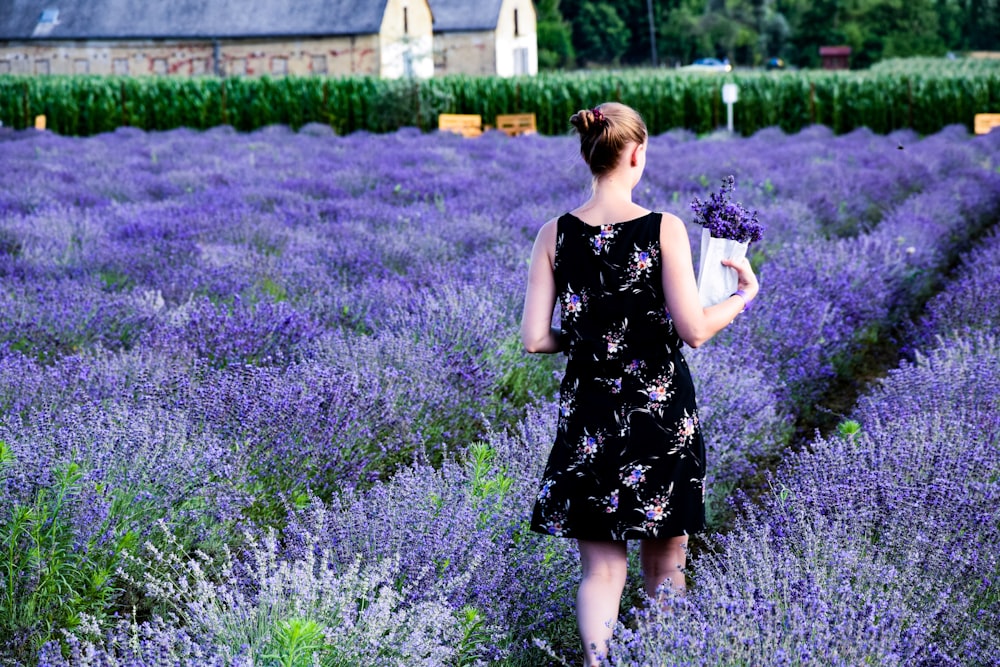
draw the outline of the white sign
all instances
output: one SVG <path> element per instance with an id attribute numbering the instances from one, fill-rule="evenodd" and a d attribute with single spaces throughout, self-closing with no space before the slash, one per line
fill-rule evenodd
<path id="1" fill-rule="evenodd" d="M 733 110 L 733 104 L 737 102 L 739 88 L 737 84 L 733 83 L 725 83 L 722 88 L 722 98 L 727 108 L 727 128 L 730 133 L 734 133 Z"/>

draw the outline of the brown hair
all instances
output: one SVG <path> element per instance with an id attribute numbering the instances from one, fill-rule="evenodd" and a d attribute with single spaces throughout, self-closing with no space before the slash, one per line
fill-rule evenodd
<path id="1" fill-rule="evenodd" d="M 641 144 L 646 141 L 648 135 L 646 125 L 638 112 L 626 105 L 614 102 L 605 102 L 591 109 L 580 110 L 570 118 L 570 122 L 575 128 L 581 139 L 581 153 L 595 178 L 603 175 L 615 168 L 627 143 L 631 140 Z"/>

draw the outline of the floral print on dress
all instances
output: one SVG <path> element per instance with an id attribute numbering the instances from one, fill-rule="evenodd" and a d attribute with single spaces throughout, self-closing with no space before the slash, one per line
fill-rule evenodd
<path id="1" fill-rule="evenodd" d="M 622 469 L 620 476 L 621 482 L 627 487 L 634 489 L 646 481 L 645 473 L 650 469 L 650 466 L 636 465 L 630 465 Z"/>
<path id="2" fill-rule="evenodd" d="M 620 394 L 622 387 L 622 380 L 621 376 L 616 378 L 603 378 L 599 381 L 607 387 L 611 394 Z"/>
<path id="3" fill-rule="evenodd" d="M 696 411 L 689 413 L 686 409 L 676 426 L 676 440 L 669 453 L 677 455 L 682 458 L 686 456 L 691 451 L 691 447 L 695 444 L 695 439 L 699 434 L 699 418 Z"/>
<path id="4" fill-rule="evenodd" d="M 648 382 L 646 388 L 646 394 L 648 402 L 647 409 L 661 411 L 673 397 L 675 392 L 673 385 L 673 378 L 674 374 L 671 366 L 667 373 L 663 373 Z"/>
<path id="5" fill-rule="evenodd" d="M 635 376 L 640 376 L 646 368 L 646 363 L 640 359 L 633 359 L 626 365 L 624 370 L 628 375 Z"/>
<path id="6" fill-rule="evenodd" d="M 595 254 L 599 254 L 607 249 L 617 233 L 617 226 L 613 224 L 601 225 L 598 232 L 592 239 L 592 244 Z"/>
<path id="7" fill-rule="evenodd" d="M 685 415 L 679 424 L 678 435 L 684 440 L 691 438 L 696 432 L 698 425 L 698 415 L 696 414 L 688 415 L 685 410 Z"/>
<path id="8" fill-rule="evenodd" d="M 586 292 L 577 293 L 567 286 L 567 290 L 561 295 L 561 308 L 560 315 L 563 322 L 571 322 L 580 316 L 580 314 L 586 306 L 588 299 Z"/>
<path id="9" fill-rule="evenodd" d="M 566 339 L 567 363 L 557 406 L 558 426 L 533 509 L 531 529 L 547 535 L 590 540 L 614 540 L 694 534 L 704 529 L 705 459 L 693 383 L 681 350 L 683 344 L 668 314 L 662 284 L 659 245 L 660 215 L 651 213 L 640 218 L 600 227 L 591 226 L 568 214 L 559 218 L 554 273 L 561 328 Z"/>
<path id="10" fill-rule="evenodd" d="M 605 440 L 604 433 L 597 433 L 592 435 L 585 432 L 578 445 L 577 450 L 578 463 L 588 463 L 593 462 L 596 456 Z"/>
<path id="11" fill-rule="evenodd" d="M 632 253 L 627 269 L 628 280 L 623 285 L 622 289 L 633 289 L 636 284 L 649 280 L 653 273 L 653 269 L 658 265 L 659 251 L 658 245 L 650 245 L 645 248 L 636 247 Z"/>
<path id="12" fill-rule="evenodd" d="M 623 350 L 625 339 L 625 332 L 628 325 L 626 320 L 620 327 L 616 327 L 607 331 L 604 336 L 607 351 L 606 355 L 608 359 L 613 359 L 619 356 Z"/>
<path id="13" fill-rule="evenodd" d="M 641 510 L 644 516 L 644 527 L 649 531 L 655 533 L 663 520 L 669 516 L 670 512 L 670 503 L 673 490 L 672 486 L 664 493 L 647 499 Z"/>
<path id="14" fill-rule="evenodd" d="M 560 420 L 568 419 L 572 416 L 576 403 L 576 396 L 579 384 L 577 380 L 571 383 L 564 383 L 560 390 L 559 407 L 559 416 Z"/>
<path id="15" fill-rule="evenodd" d="M 549 517 L 545 525 L 545 532 L 552 536 L 561 537 L 564 535 L 564 525 L 566 521 L 565 514 L 557 513 Z"/>
<path id="16" fill-rule="evenodd" d="M 607 497 L 605 501 L 605 513 L 613 513 L 617 511 L 619 504 L 620 489 L 614 489 Z"/>

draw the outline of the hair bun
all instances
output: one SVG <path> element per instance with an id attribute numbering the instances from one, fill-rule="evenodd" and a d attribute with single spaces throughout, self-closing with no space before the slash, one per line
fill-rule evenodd
<path id="1" fill-rule="evenodd" d="M 570 123 L 577 129 L 578 133 L 582 135 L 587 133 L 594 129 L 597 124 L 595 115 L 592 109 L 583 109 L 574 114 L 570 119 Z"/>

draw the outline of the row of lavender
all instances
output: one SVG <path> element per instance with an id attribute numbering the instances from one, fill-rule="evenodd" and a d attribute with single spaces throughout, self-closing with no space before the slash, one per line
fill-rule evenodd
<path id="1" fill-rule="evenodd" d="M 914 339 L 940 342 L 915 364 L 903 366 L 864 398 L 838 437 L 817 440 L 810 451 L 793 457 L 773 478 L 774 494 L 695 566 L 697 583 L 689 597 L 638 616 L 635 630 L 620 628 L 612 664 L 887 664 L 993 665 L 1000 646 L 994 630 L 1000 620 L 1000 561 L 995 549 L 1000 533 L 994 510 L 1000 495 L 1000 341 L 996 341 L 997 311 L 981 305 L 999 297 L 1000 227 L 966 258 L 959 275 L 929 305 Z M 175 555 L 166 556 L 183 585 L 160 568 L 153 578 L 159 595 L 190 603 L 183 615 L 196 629 L 189 635 L 158 624 L 138 630 L 125 621 L 111 636 L 125 665 L 163 655 L 206 664 L 254 664 L 250 657 L 224 649 L 254 641 L 253 624 L 279 628 L 276 642 L 287 647 L 292 628 L 302 631 L 301 618 L 343 626 L 322 650 L 318 641 L 296 646 L 334 653 L 346 663 L 395 664 L 384 648 L 389 641 L 406 659 L 423 658 L 434 664 L 470 664 L 492 640 L 483 616 L 495 614 L 532 632 L 568 609 L 574 556 L 557 543 L 519 532 L 508 508 L 526 512 L 534 497 L 531 484 L 550 439 L 553 409 L 532 409 L 517 435 L 492 434 L 465 465 L 449 463 L 437 470 L 415 467 L 346 506 L 319 503 L 297 514 L 288 535 L 295 535 L 284 554 L 267 538 L 256 544 L 246 572 L 263 593 L 251 601 L 235 586 L 219 585 Z M 71 664 L 104 664 L 102 652 L 73 640 Z M 324 566 L 345 560 L 356 564 L 329 581 Z M 190 638 L 207 634 L 225 641 L 205 645 Z M 244 626 L 234 628 L 230 617 L 250 611 Z M 357 595 L 375 610 L 357 614 Z M 401 577 L 409 583 L 396 597 L 390 592 Z M 52 653 L 42 664 L 67 664 Z M 479 611 L 483 600 L 490 600 L 489 612 Z"/>
<path id="2" fill-rule="evenodd" d="M 772 480 L 774 493 L 720 542 L 720 551 L 698 560 L 696 589 L 688 598 L 640 615 L 634 630 L 622 628 L 611 665 L 657 664 L 996 665 L 1000 651 L 1000 525 L 996 513 L 1000 492 L 1000 313 L 1000 231 L 999 227 L 966 258 L 956 278 L 930 302 L 914 336 L 926 346 L 915 363 L 903 365 L 863 397 L 838 435 L 813 442 L 811 450 L 788 459 Z"/>
<path id="3" fill-rule="evenodd" d="M 5 183 L 0 195 L 5 353 L 2 358 L 3 501 L 26 515 L 4 526 L 8 544 L 29 544 L 31 525 L 56 525 L 36 562 L 8 562 L 7 571 L 36 573 L 9 585 L 4 599 L 16 648 L 44 635 L 37 622 L 77 625 L 82 637 L 107 623 L 106 614 L 136 601 L 147 616 L 186 575 L 182 555 L 197 545 L 225 562 L 223 544 L 238 544 L 245 528 L 263 560 L 234 562 L 242 577 L 263 577 L 278 590 L 301 575 L 311 541 L 334 547 L 326 582 L 313 582 L 310 595 L 360 597 L 389 594 L 379 583 L 410 581 L 414 587 L 378 608 L 411 634 L 465 657 L 508 654 L 532 631 L 566 615 L 570 583 L 546 573 L 574 571 L 566 547 L 522 534 L 523 506 L 552 429 L 546 418 L 530 413 L 527 439 L 497 434 L 469 454 L 472 463 L 403 468 L 391 484 L 364 491 L 350 489 L 411 460 L 442 461 L 447 447 L 464 449 L 491 421 L 503 426 L 539 391 L 552 390 L 551 376 L 516 353 L 516 326 L 527 247 L 539 221 L 580 201 L 586 182 L 568 140 L 490 136 L 474 142 L 402 132 L 388 137 L 324 137 L 318 128 L 297 136 L 277 128 L 253 135 L 121 132 L 85 141 L 21 134 L 4 136 Z M 683 133 L 654 138 L 643 204 L 678 212 L 726 173 L 737 173 L 741 197 L 772 224 L 761 258 L 765 294 L 756 313 L 694 359 L 714 454 L 717 488 L 748 472 L 753 457 L 784 445 L 788 423 L 865 340 L 931 283 L 954 249 L 997 214 L 996 144 L 955 129 L 923 140 L 902 133 L 888 139 L 861 132 L 836 139 L 820 127 L 790 138 L 770 131 L 748 140 L 696 142 Z M 215 618 L 180 609 L 210 652 L 246 645 L 258 655 L 280 639 L 309 633 L 291 621 L 331 624 L 342 605 L 307 606 L 308 595 L 288 610 L 239 588 L 213 588 Z M 162 548 L 170 541 L 150 528 L 165 518 L 181 559 L 150 588 L 113 577 L 126 552 L 147 538 Z M 350 623 L 372 641 L 344 632 L 342 645 L 362 651 L 380 651 L 380 617 Z M 275 610 L 261 625 L 268 633 L 245 637 L 226 620 L 248 607 Z M 61 583 L 39 562 L 58 555 L 81 575 Z M 269 561 L 265 526 L 286 523 L 281 556 Z M 420 605 L 432 605 L 452 621 L 421 625 Z M 350 579 L 347 569 L 359 552 L 377 565 Z M 46 609 L 66 585 L 83 601 Z"/>

